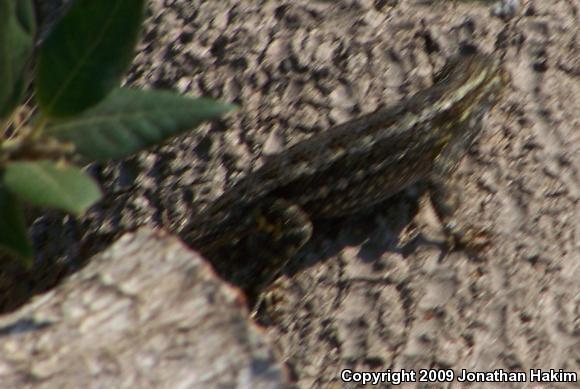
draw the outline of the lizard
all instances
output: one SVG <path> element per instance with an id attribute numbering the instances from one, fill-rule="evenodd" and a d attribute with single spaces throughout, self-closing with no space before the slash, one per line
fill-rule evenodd
<path id="1" fill-rule="evenodd" d="M 446 181 L 481 132 L 482 118 L 494 105 L 510 78 L 499 60 L 491 55 L 471 51 L 452 56 L 435 76 L 431 86 L 391 106 L 384 107 L 331 128 L 293 145 L 287 149 L 266 159 L 262 166 L 242 179 L 199 214 L 192 217 L 182 233 L 186 242 L 212 260 L 219 274 L 241 287 L 251 299 L 255 299 L 264 286 L 271 282 L 285 265 L 312 236 L 313 221 L 346 216 L 383 201 L 420 180 L 429 179 L 439 188 L 445 186 Z M 436 192 L 441 211 L 449 214 L 458 200 L 442 189 Z M 445 225 L 453 235 L 455 226 L 450 223 Z"/>

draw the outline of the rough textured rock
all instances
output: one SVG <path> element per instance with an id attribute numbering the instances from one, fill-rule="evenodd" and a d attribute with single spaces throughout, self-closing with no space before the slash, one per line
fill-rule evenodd
<path id="1" fill-rule="evenodd" d="M 268 388 L 283 387 L 284 376 L 282 367 L 275 359 L 262 331 L 250 322 L 240 293 L 217 278 L 207 263 L 165 232 L 143 229 L 136 233 L 127 234 L 104 253 L 93 258 L 89 265 L 52 291 L 36 299 L 18 312 L 0 318 L 0 388 L 196 388 L 213 387 Z"/>
<path id="2" fill-rule="evenodd" d="M 524 1 L 513 19 L 493 17 L 491 3 L 472 1 L 269 1 L 152 1 L 145 37 L 128 80 L 134 86 L 171 87 L 187 93 L 208 95 L 240 104 L 242 110 L 222 121 L 208 125 L 167 145 L 116 164 L 91 166 L 90 171 L 104 184 L 108 197 L 79 222 L 50 213 L 37 220 L 32 231 L 40 251 L 37 268 L 33 274 L 19 275 L 17 286 L 37 292 L 50 285 L 56 271 L 69 272 L 123 231 L 141 224 L 162 225 L 177 231 L 194 209 L 201 208 L 244 174 L 264 162 L 262 157 L 339 122 L 394 102 L 429 84 L 433 74 L 461 44 L 474 44 L 481 50 L 502 55 L 513 80 L 501 103 L 487 119 L 486 131 L 461 167 L 457 179 L 464 183 L 464 202 L 457 216 L 465 227 L 488 231 L 489 245 L 479 253 L 445 252 L 440 225 L 418 185 L 366 214 L 318 227 L 312 242 L 287 269 L 286 277 L 261 320 L 270 325 L 268 329 L 291 373 L 291 380 L 301 388 L 339 384 L 339 372 L 344 368 L 383 370 L 389 369 L 448 368 L 476 371 L 499 369 L 524 370 L 539 368 L 580 372 L 580 152 L 580 58 L 578 22 L 580 7 L 577 0 Z M 10 291 L 1 281 L 3 306 L 16 304 Z"/>

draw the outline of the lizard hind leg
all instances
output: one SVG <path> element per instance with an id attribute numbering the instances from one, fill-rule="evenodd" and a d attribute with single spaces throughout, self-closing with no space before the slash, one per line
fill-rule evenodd
<path id="1" fill-rule="evenodd" d="M 313 228 L 308 216 L 299 206 L 281 198 L 265 198 L 258 202 L 247 215 L 245 223 L 251 226 L 244 235 L 240 237 L 230 251 L 230 259 L 237 262 L 236 265 L 244 264 L 243 268 L 237 266 L 236 274 L 234 281 L 246 292 L 251 306 L 259 297 L 260 293 L 266 289 L 276 278 L 287 263 L 294 255 L 311 237 Z"/>
<path id="2" fill-rule="evenodd" d="M 291 257 L 310 239 L 313 227 L 308 215 L 297 205 L 281 198 L 267 199 L 261 202 L 261 205 L 255 208 L 252 216 L 256 221 L 256 230 L 254 235 L 249 237 L 249 243 L 260 247 L 273 255 Z"/>

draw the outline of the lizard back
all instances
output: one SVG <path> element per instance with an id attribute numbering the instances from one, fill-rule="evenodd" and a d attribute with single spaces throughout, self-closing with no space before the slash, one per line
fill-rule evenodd
<path id="1" fill-rule="evenodd" d="M 242 179 L 207 208 L 203 213 L 192 219 L 193 225 L 189 233 L 192 243 L 206 244 L 221 235 L 237 234 L 242 227 L 241 221 L 255 205 L 267 198 L 281 198 L 299 206 L 313 219 L 337 217 L 350 214 L 384 200 L 419 180 L 428 176 L 436 164 L 442 164 L 448 171 L 452 170 L 480 132 L 482 116 L 490 109 L 508 79 L 499 61 L 484 53 L 454 56 L 436 76 L 433 85 L 398 103 L 339 125 L 296 144 L 279 154 L 267 158 L 263 166 Z"/>

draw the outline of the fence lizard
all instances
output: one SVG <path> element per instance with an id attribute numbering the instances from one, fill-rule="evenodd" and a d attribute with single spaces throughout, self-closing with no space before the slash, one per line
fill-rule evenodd
<path id="1" fill-rule="evenodd" d="M 452 57 L 435 77 L 433 85 L 397 104 L 354 119 L 311 137 L 266 160 L 263 166 L 241 180 L 200 214 L 191 218 L 191 222 L 182 232 L 185 241 L 211 259 L 220 274 L 255 297 L 262 287 L 271 282 L 288 260 L 310 239 L 312 232 L 311 220 L 332 218 L 350 214 L 384 200 L 421 179 L 429 178 L 442 185 L 480 132 L 482 116 L 493 106 L 507 81 L 507 75 L 498 60 L 489 55 L 471 52 Z M 444 208 L 451 207 L 454 200 L 442 194 L 440 199 Z"/>

